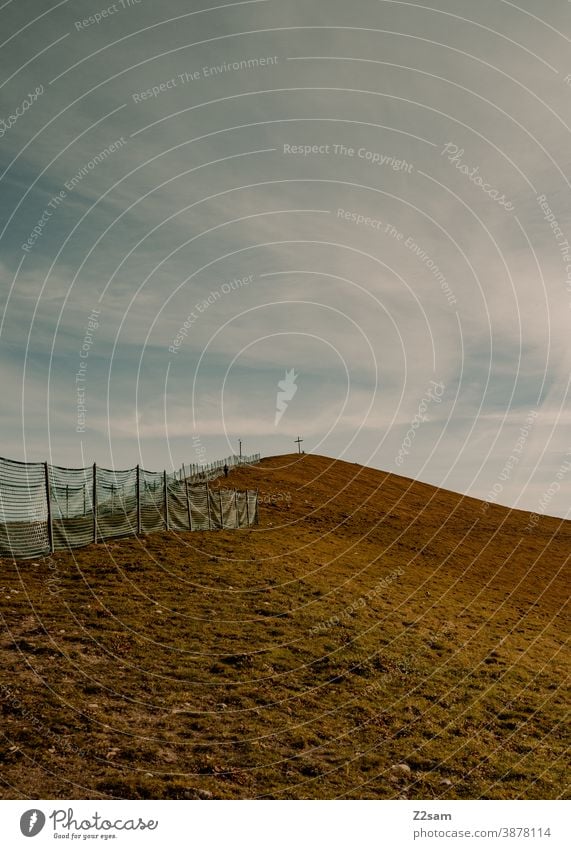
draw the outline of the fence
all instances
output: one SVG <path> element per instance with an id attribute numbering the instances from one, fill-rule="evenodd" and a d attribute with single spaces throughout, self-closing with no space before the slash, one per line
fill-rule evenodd
<path id="1" fill-rule="evenodd" d="M 225 465 L 230 469 L 242 465 L 252 465 L 260 462 L 261 454 L 252 454 L 254 455 L 244 456 L 233 455 L 224 459 L 216 461 L 210 464 L 182 464 L 179 471 L 173 474 L 174 478 L 182 479 L 186 477 L 195 482 L 210 480 L 221 476 Z"/>
<path id="2" fill-rule="evenodd" d="M 24 463 L 0 458 L 0 556 L 26 558 L 46 555 L 55 550 L 79 547 L 116 537 L 149 533 L 160 530 L 190 531 L 247 527 L 258 523 L 258 491 L 210 490 L 207 481 L 221 476 L 225 463 L 229 467 L 260 462 L 259 454 L 243 458 L 234 457 L 205 466 L 183 468 L 180 473 L 150 472 L 138 467 L 121 471 L 102 469 L 95 464 L 88 468 L 70 469 L 43 463 Z"/>

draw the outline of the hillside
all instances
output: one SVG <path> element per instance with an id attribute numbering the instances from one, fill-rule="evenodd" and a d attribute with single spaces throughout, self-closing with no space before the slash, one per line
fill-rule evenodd
<path id="1" fill-rule="evenodd" d="M 3 798 L 543 798 L 566 797 L 565 750 L 566 601 L 569 583 L 570 523 L 543 516 L 532 532 L 526 530 L 530 514 L 492 506 L 398 476 L 323 457 L 290 455 L 266 459 L 259 466 L 237 469 L 212 485 L 260 489 L 260 526 L 236 531 L 153 534 L 67 552 L 37 561 L 0 560 L 0 609 L 3 617 L 0 682 L 3 738 L 0 743 L 0 793 Z"/>

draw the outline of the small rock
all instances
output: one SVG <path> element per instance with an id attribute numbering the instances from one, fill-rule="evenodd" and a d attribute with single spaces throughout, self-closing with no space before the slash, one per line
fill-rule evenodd
<path id="1" fill-rule="evenodd" d="M 452 780 L 451 780 L 448 778 L 443 778 L 440 782 L 441 785 L 450 786 L 454 785 L 453 784 Z"/>
<path id="2" fill-rule="evenodd" d="M 201 799 L 212 799 L 212 793 L 209 791 L 203 789 L 199 789 L 197 792 L 198 797 Z"/>
<path id="3" fill-rule="evenodd" d="M 391 767 L 392 772 L 401 774 L 406 775 L 411 775 L 411 768 L 405 763 L 399 763 Z"/>

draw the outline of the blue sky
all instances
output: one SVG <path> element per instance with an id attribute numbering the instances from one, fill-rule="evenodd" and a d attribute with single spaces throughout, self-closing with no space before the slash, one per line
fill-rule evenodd
<path id="1" fill-rule="evenodd" d="M 239 3 L 60 3 L 13 2 L 2 5 L 0 124 L 0 334 L 3 456 L 76 466 L 87 464 L 158 469 L 197 461 L 191 438 L 197 435 L 211 461 L 234 450 L 242 437 L 245 452 L 286 453 L 300 433 L 306 450 L 346 458 L 483 498 L 495 487 L 496 501 L 534 511 L 554 479 L 561 482 L 547 512 L 568 515 L 571 473 L 555 477 L 571 454 L 569 391 L 570 266 L 563 255 L 569 220 L 571 65 L 568 3 L 434 1 L 430 3 L 263 0 Z M 297 389 L 276 427 L 278 383 L 295 368 Z M 426 405 L 402 464 L 395 461 L 422 404 Z M 84 397 L 85 429 L 78 430 L 78 386 Z M 441 399 L 426 401 L 432 381 L 443 386 Z M 98 325 L 83 348 L 92 310 Z M 28 251 L 22 248 L 36 227 L 41 231 Z M 83 176 L 70 191 L 65 186 L 83 169 Z"/>

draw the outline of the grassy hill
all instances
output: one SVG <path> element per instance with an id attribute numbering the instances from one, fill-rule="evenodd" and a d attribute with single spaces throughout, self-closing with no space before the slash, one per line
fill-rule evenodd
<path id="1" fill-rule="evenodd" d="M 0 606 L 3 622 L 0 650 L 0 705 L 3 736 L 0 742 L 0 795 L 5 798 L 556 798 L 567 796 L 565 753 L 566 600 L 569 586 L 570 523 L 543 516 L 532 532 L 526 530 L 530 514 L 494 506 L 397 476 L 324 457 L 291 455 L 272 458 L 212 485 L 260 488 L 260 526 L 237 531 L 153 534 L 90 547 L 36 561 L 0 560 Z"/>

